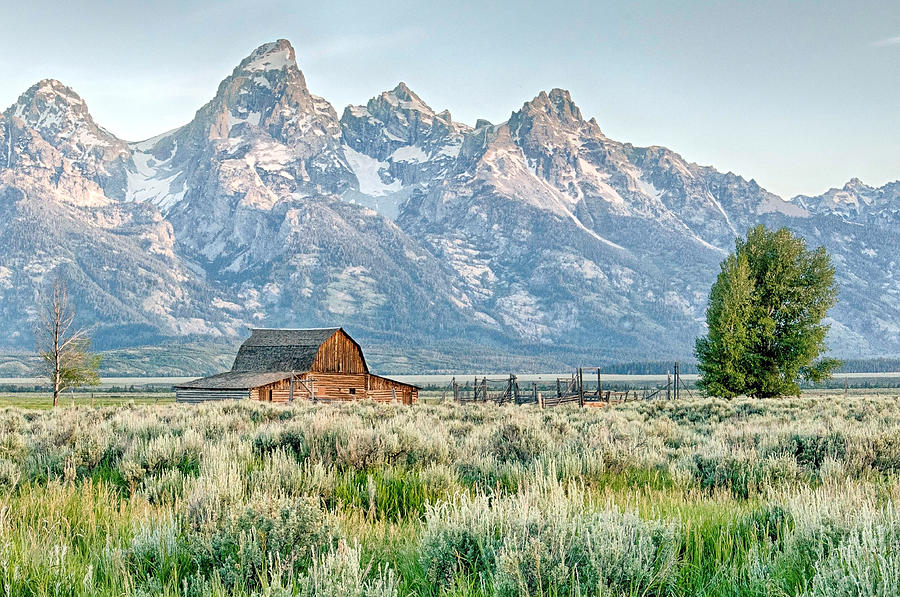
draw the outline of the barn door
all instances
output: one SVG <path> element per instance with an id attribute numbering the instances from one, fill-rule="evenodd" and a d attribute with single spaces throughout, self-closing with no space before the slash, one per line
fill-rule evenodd
<path id="1" fill-rule="evenodd" d="M 273 398 L 273 389 L 271 388 L 267 388 L 266 391 L 266 401 L 271 402 L 272 402 Z"/>

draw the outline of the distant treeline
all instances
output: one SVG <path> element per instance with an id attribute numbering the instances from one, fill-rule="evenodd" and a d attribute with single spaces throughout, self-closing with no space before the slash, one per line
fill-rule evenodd
<path id="1" fill-rule="evenodd" d="M 837 370 L 837 374 L 844 373 L 885 373 L 900 372 L 900 357 L 881 357 L 868 359 L 844 359 L 841 367 Z M 672 371 L 675 361 L 648 361 L 646 362 L 618 363 L 603 366 L 602 371 L 608 374 L 635 375 L 660 375 Z M 696 361 L 679 362 L 679 367 L 682 374 L 694 374 L 698 373 Z"/>
<path id="2" fill-rule="evenodd" d="M 673 372 L 675 361 L 648 361 L 646 362 L 622 363 L 616 363 L 603 366 L 601 368 L 602 373 L 618 375 L 663 375 L 669 372 Z M 698 372 L 696 361 L 688 361 L 686 362 L 678 362 L 681 374 L 694 374 Z"/>
<path id="3" fill-rule="evenodd" d="M 900 371 L 900 357 L 881 357 L 883 358 L 863 359 L 843 359 L 843 366 L 837 371 L 840 373 L 881 373 L 896 372 Z"/>

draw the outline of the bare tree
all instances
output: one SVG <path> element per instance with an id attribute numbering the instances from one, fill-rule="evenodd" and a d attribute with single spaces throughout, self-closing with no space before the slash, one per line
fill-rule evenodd
<path id="1" fill-rule="evenodd" d="M 75 328 L 76 311 L 70 300 L 66 284 L 62 279 L 57 278 L 42 307 L 41 318 L 35 334 L 38 352 L 41 358 L 40 372 L 48 377 L 53 388 L 53 407 L 58 406 L 60 394 L 67 389 L 88 385 L 99 385 L 99 368 L 101 356 L 90 353 L 91 342 L 87 328 Z"/>

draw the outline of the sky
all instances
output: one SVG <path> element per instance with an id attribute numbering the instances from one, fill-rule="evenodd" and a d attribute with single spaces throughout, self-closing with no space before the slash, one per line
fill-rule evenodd
<path id="1" fill-rule="evenodd" d="M 312 93 L 326 97 L 340 113 L 347 104 L 360 104 L 403 80 L 436 111 L 448 108 L 456 120 L 472 124 L 480 117 L 498 124 L 541 90 L 567 88 L 586 117 L 596 117 L 607 137 L 639 145 L 665 145 L 689 160 L 741 175 L 784 197 L 820 193 L 856 177 L 875 187 L 900 178 L 900 4 L 896 1 L 727 1 L 539 2 L 281 1 L 144 1 L 16 2 L 6 0 L 0 25 L 0 111 L 40 78 L 57 78 L 84 97 L 96 121 L 123 139 L 140 140 L 184 124 L 215 92 L 217 85 L 254 47 L 282 37 L 291 41 Z"/>

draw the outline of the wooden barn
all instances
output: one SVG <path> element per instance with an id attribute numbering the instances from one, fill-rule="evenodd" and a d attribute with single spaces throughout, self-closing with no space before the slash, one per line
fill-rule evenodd
<path id="1" fill-rule="evenodd" d="M 271 402 L 286 402 L 299 399 L 330 400 L 373 400 L 381 402 L 395 401 L 413 405 L 418 399 L 418 387 L 370 373 L 360 345 L 341 328 L 317 328 L 313 329 L 253 329 L 250 337 L 240 347 L 231 371 L 199 379 L 175 386 L 178 402 L 197 402 L 210 400 L 247 399 Z"/>

